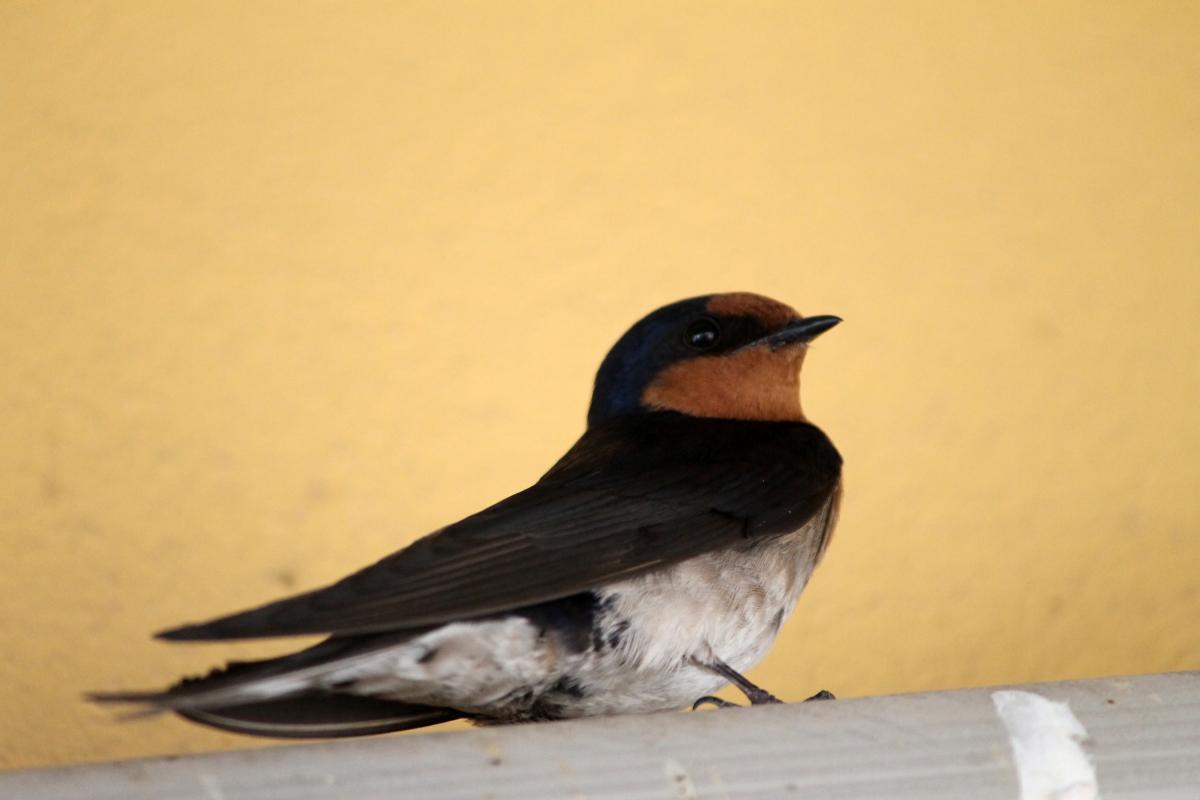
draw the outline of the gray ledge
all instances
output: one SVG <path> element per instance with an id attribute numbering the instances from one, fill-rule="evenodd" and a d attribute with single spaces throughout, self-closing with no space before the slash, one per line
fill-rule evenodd
<path id="1" fill-rule="evenodd" d="M 862 798 L 1015 800 L 1020 794 L 1007 731 L 993 708 L 990 688 L 727 710 L 596 719 L 280 747 L 175 758 L 161 758 L 0 774 L 0 797 L 25 799 L 196 798 L 203 800 L 366 798 L 482 799 L 585 798 L 592 800 L 656 798 Z M 1200 671 L 1012 687 L 1066 702 L 1091 736 L 1086 748 L 1094 763 L 1103 800 L 1200 798 Z"/>

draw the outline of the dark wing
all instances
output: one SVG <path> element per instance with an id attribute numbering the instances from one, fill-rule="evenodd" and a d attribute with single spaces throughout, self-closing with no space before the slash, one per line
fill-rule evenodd
<path id="1" fill-rule="evenodd" d="M 825 435 L 809 424 L 696 419 L 663 411 L 619 420 L 589 430 L 558 464 L 535 485 L 483 511 L 415 542 L 411 546 L 330 586 L 210 622 L 163 632 L 161 638 L 183 640 L 248 638 L 318 633 L 355 634 L 404 629 L 496 613 L 572 594 L 701 554 L 742 538 L 794 531 L 823 509 L 839 482 L 841 459 Z"/>

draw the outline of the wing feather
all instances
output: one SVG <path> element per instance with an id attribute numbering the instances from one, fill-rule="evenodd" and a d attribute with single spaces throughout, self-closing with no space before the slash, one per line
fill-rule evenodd
<path id="1" fill-rule="evenodd" d="M 704 553 L 745 536 L 761 536 L 795 530 L 825 508 L 839 481 L 841 460 L 829 440 L 815 427 L 802 423 L 757 423 L 687 418 L 664 412 L 591 429 L 539 483 L 485 510 L 419 540 L 408 547 L 328 587 L 206 623 L 181 627 L 159 634 L 168 639 L 230 639 L 320 633 L 343 635 L 397 630 L 492 614 L 565 596 Z"/>

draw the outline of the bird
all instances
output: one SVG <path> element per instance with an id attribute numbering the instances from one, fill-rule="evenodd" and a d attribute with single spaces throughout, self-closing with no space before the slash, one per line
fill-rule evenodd
<path id="1" fill-rule="evenodd" d="M 279 738 L 331 738 L 408 730 L 462 718 L 483 725 L 684 709 L 722 702 L 711 694 L 731 682 L 754 704 L 780 702 L 742 674 L 764 658 L 830 543 L 840 507 L 842 458 L 830 439 L 804 416 L 800 400 L 800 370 L 811 341 L 842 321 L 834 315 L 804 316 L 784 303 L 747 291 L 691 297 L 653 310 L 621 336 L 599 366 L 582 436 L 536 483 L 498 503 L 432 533 L 331 585 L 201 623 L 183 625 L 155 634 L 166 641 L 220 641 L 321 634 L 325 640 L 286 656 L 233 663 L 159 691 L 104 692 L 88 695 L 93 702 L 137 704 L 135 715 L 173 712 L 196 723 L 238 733 Z"/>

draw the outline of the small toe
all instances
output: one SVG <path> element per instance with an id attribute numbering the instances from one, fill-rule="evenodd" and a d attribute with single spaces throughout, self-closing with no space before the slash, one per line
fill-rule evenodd
<path id="1" fill-rule="evenodd" d="M 710 696 L 704 696 L 695 701 L 692 706 L 692 710 L 694 711 L 705 705 L 712 705 L 717 708 L 741 707 L 736 704 L 729 702 L 717 697 L 709 695 Z"/>

